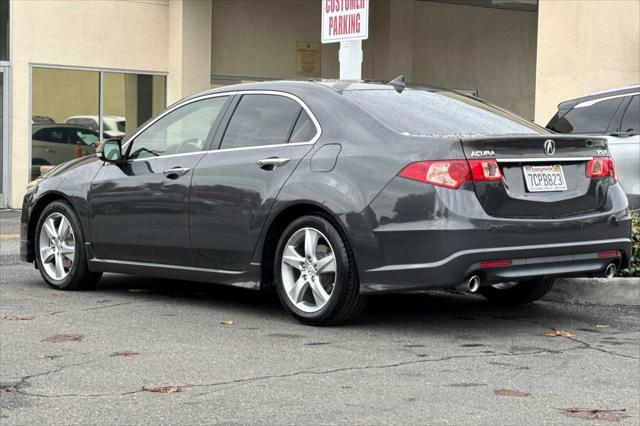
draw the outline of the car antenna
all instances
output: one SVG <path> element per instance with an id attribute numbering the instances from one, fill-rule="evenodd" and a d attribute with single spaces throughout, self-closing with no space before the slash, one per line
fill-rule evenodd
<path id="1" fill-rule="evenodd" d="M 392 80 L 387 83 L 388 84 L 394 87 L 394 88 L 398 93 L 402 93 L 406 86 L 406 80 L 404 75 L 399 75 Z"/>

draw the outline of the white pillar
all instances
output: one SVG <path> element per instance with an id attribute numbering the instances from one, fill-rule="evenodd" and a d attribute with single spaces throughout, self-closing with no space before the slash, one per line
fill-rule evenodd
<path id="1" fill-rule="evenodd" d="M 362 63 L 363 59 L 362 46 L 362 40 L 356 40 L 354 41 L 346 41 L 340 42 L 339 56 L 340 70 L 340 80 L 362 80 Z"/>

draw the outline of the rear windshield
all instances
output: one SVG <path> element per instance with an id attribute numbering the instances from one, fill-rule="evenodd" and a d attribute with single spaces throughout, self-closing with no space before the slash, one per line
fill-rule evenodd
<path id="1" fill-rule="evenodd" d="M 492 105 L 454 92 L 406 89 L 400 94 L 396 90 L 376 89 L 366 90 L 346 90 L 342 92 L 344 96 L 386 126 L 399 133 L 411 136 L 523 134 L 531 134 L 548 133 L 545 129 Z"/>

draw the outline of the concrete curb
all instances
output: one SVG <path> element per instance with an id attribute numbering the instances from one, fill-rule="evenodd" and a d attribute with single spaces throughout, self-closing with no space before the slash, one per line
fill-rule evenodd
<path id="1" fill-rule="evenodd" d="M 567 278 L 557 279 L 554 288 L 542 299 L 547 301 L 587 304 L 614 305 L 640 305 L 640 278 L 636 277 L 632 278 L 622 278 L 618 277 L 613 279 L 597 278 Z"/>

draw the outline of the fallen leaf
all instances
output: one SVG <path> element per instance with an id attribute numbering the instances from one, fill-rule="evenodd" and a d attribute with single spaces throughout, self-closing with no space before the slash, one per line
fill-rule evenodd
<path id="1" fill-rule="evenodd" d="M 572 417 L 576 417 L 584 419 L 593 420 L 603 420 L 607 421 L 618 422 L 625 418 L 630 417 L 625 414 L 626 409 L 612 410 L 589 409 L 589 408 L 574 407 L 563 410 L 566 415 Z"/>
<path id="2" fill-rule="evenodd" d="M 232 320 L 224 320 L 219 322 L 221 323 L 219 324 L 226 325 L 231 325 L 235 322 Z"/>
<path id="3" fill-rule="evenodd" d="M 18 315 L 14 316 L 5 316 L 4 318 L 11 321 L 19 321 L 28 320 L 32 320 L 35 318 L 32 316 L 23 316 Z"/>
<path id="4" fill-rule="evenodd" d="M 38 353 L 37 356 L 38 359 L 52 359 L 59 358 L 62 356 L 56 355 L 47 355 L 44 353 Z"/>
<path id="5" fill-rule="evenodd" d="M 498 396 L 520 397 L 525 397 L 529 396 L 529 393 L 511 389 L 497 389 L 493 392 Z"/>
<path id="6" fill-rule="evenodd" d="M 415 397 L 411 396 L 407 396 L 402 398 L 404 399 L 402 400 L 409 401 L 407 402 L 415 401 L 416 399 Z"/>
<path id="7" fill-rule="evenodd" d="M 574 335 L 567 331 L 561 330 L 552 329 L 552 330 L 546 333 L 545 332 L 545 336 L 556 337 L 573 337 Z"/>
<path id="8" fill-rule="evenodd" d="M 15 386 L 0 386 L 0 393 L 8 393 L 15 392 L 16 390 Z"/>
<path id="9" fill-rule="evenodd" d="M 115 352 L 110 355 L 111 356 L 122 356 L 127 357 L 139 355 L 139 353 L 138 352 L 128 351 L 118 351 L 120 352 Z"/>
<path id="10" fill-rule="evenodd" d="M 157 393 L 174 393 L 179 392 L 181 391 L 179 387 L 175 386 L 144 386 L 142 391 Z"/>
<path id="11" fill-rule="evenodd" d="M 76 341 L 81 341 L 84 336 L 80 334 L 62 334 L 60 335 L 56 335 L 48 337 L 45 339 L 42 341 L 57 343 L 55 342 Z"/>

